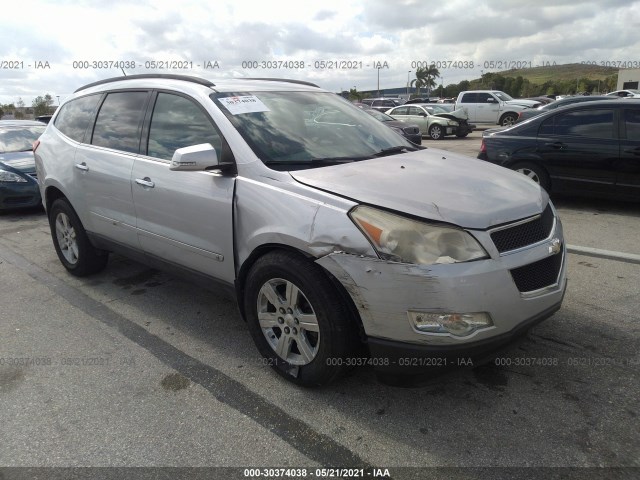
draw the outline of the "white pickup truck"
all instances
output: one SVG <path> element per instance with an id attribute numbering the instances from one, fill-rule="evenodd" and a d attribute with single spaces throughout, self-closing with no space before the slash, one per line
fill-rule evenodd
<path id="1" fill-rule="evenodd" d="M 508 126 L 514 124 L 518 117 L 518 113 L 529 108 L 535 108 L 541 104 L 535 101 L 523 99 L 514 99 L 504 92 L 495 90 L 475 90 L 473 91 L 464 91 L 459 94 L 455 103 L 455 108 L 458 109 L 462 108 L 466 111 L 471 123 L 487 123 Z"/>

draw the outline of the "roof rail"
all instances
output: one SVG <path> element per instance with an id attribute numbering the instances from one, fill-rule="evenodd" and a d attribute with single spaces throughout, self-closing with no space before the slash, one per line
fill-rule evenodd
<path id="1" fill-rule="evenodd" d="M 315 87 L 320 88 L 319 86 L 313 83 L 305 81 L 291 79 L 273 78 L 259 78 L 241 77 L 237 77 L 232 80 L 248 80 L 269 81 L 284 82 L 289 83 L 298 84 Z"/>
<path id="2" fill-rule="evenodd" d="M 120 76 L 97 81 L 83 86 L 77 89 L 74 93 L 78 92 L 91 87 L 99 85 L 124 80 L 128 80 L 148 78 L 152 78 L 167 79 L 187 81 L 210 87 L 215 86 L 212 82 L 203 78 L 191 76 L 175 74 L 138 74 L 136 75 Z"/>

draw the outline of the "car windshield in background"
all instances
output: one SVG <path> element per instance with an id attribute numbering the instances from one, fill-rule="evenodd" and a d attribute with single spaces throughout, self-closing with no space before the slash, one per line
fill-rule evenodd
<path id="1" fill-rule="evenodd" d="M 386 114 L 376 110 L 370 109 L 363 110 L 370 115 L 378 120 L 384 122 L 393 121 L 396 120 L 392 117 Z"/>
<path id="2" fill-rule="evenodd" d="M 276 169 L 293 170 L 371 158 L 396 147 L 402 147 L 408 150 L 415 150 L 416 146 L 360 109 L 334 94 L 322 92 L 268 92 L 219 93 L 210 95 L 261 160 Z"/>
<path id="3" fill-rule="evenodd" d="M 503 101 L 509 101 L 513 100 L 513 98 L 507 94 L 503 92 L 493 92 L 496 97 Z"/>
<path id="4" fill-rule="evenodd" d="M 33 144 L 45 130 L 45 126 L 29 126 L 27 127 L 0 127 L 0 153 L 5 153 L 25 151 L 31 151 Z"/>

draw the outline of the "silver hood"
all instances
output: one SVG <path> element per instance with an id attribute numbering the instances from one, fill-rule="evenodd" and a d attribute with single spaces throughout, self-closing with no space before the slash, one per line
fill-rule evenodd
<path id="1" fill-rule="evenodd" d="M 516 105 L 520 106 L 529 107 L 530 108 L 539 106 L 541 103 L 537 101 L 522 99 L 516 99 L 509 101 L 504 102 L 509 105 Z"/>
<path id="2" fill-rule="evenodd" d="M 290 172 L 291 176 L 300 183 L 345 197 L 361 203 L 377 206 L 426 219 L 449 223 L 471 229 L 482 229 L 531 216 L 542 212 L 548 202 L 548 195 L 536 184 L 522 174 L 482 161 L 440 150 L 427 149 L 408 153 L 340 165 Z"/>

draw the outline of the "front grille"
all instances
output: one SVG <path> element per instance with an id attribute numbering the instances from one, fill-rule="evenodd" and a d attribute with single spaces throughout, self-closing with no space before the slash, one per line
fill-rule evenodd
<path id="1" fill-rule="evenodd" d="M 491 233 L 491 237 L 499 252 L 502 253 L 524 247 L 542 241 L 550 236 L 554 222 L 554 215 L 551 206 L 548 204 L 542 215 L 527 222 L 495 231 Z"/>
<path id="2" fill-rule="evenodd" d="M 561 267 L 562 267 L 563 253 L 559 253 L 530 264 L 511 270 L 510 272 L 515 283 L 518 289 L 521 293 L 525 293 L 535 291 L 557 283 Z"/>

